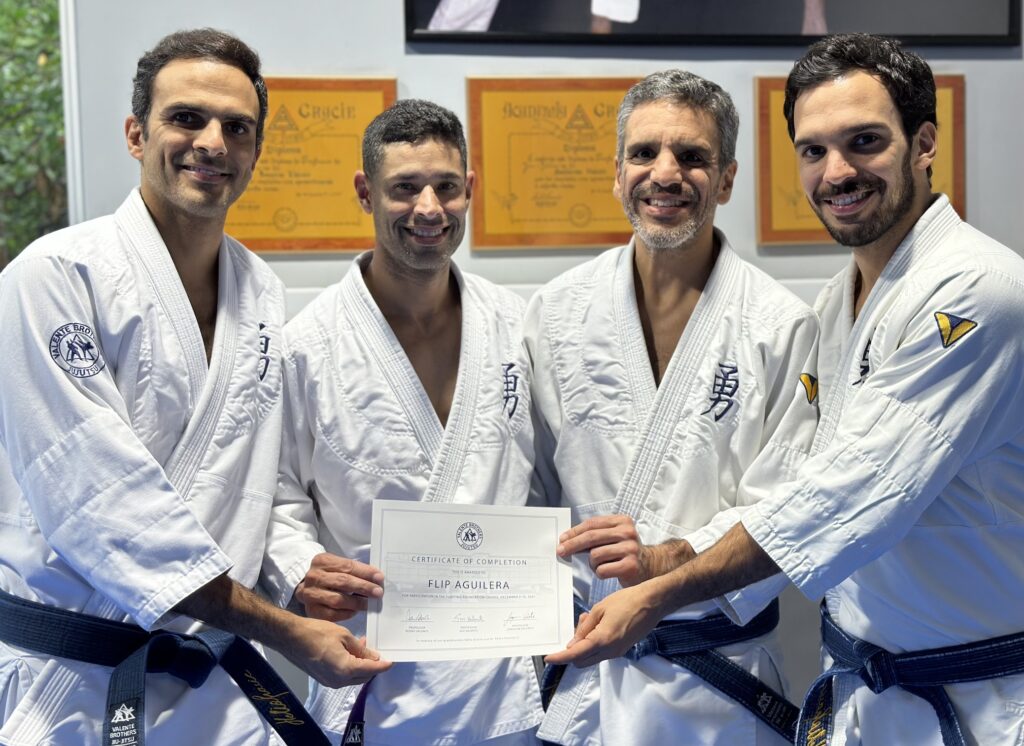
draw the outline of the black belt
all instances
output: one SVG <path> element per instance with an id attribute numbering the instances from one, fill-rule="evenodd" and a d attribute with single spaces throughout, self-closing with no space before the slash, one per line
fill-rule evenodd
<path id="1" fill-rule="evenodd" d="M 791 742 L 795 739 L 799 709 L 780 694 L 759 679 L 718 652 L 715 648 L 751 640 L 769 633 L 777 627 L 779 619 L 779 608 L 777 600 L 744 626 L 737 625 L 721 614 L 695 620 L 674 620 L 661 623 L 627 652 L 624 657 L 634 661 L 651 654 L 657 654 L 683 667 L 745 708 L 772 729 Z M 545 710 L 553 697 L 565 665 L 545 667 L 541 690 Z M 577 619 L 585 610 L 576 600 Z"/>
<path id="2" fill-rule="evenodd" d="M 957 715 L 943 685 L 983 680 L 1024 673 L 1024 632 L 960 645 L 896 654 L 848 634 L 833 621 L 823 603 L 821 609 L 823 646 L 835 663 L 812 684 L 805 698 L 798 730 L 797 745 L 808 746 L 828 743 L 831 736 L 832 718 L 832 683 L 835 676 L 841 674 L 856 674 L 876 695 L 894 685 L 930 702 L 938 718 L 944 746 L 965 746 L 966 742 Z"/>
<path id="3" fill-rule="evenodd" d="M 0 640 L 17 647 L 45 655 L 70 659 L 114 668 L 109 684 L 103 734 L 103 746 L 145 746 L 145 673 L 168 673 L 183 680 L 193 689 L 201 686 L 215 667 L 220 665 L 240 687 L 253 707 L 289 746 L 329 746 L 330 742 L 288 687 L 258 651 L 245 640 L 227 632 L 213 630 L 191 635 L 162 631 L 148 632 L 137 626 L 47 606 L 17 597 L 0 590 Z"/>

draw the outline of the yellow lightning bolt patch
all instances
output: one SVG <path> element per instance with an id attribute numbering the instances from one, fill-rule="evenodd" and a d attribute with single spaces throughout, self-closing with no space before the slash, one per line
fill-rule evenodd
<path id="1" fill-rule="evenodd" d="M 974 321 L 945 312 L 935 312 L 934 314 L 939 330 L 944 348 L 948 348 L 974 329 L 979 325 Z"/>
<path id="2" fill-rule="evenodd" d="M 799 376 L 800 381 L 804 387 L 806 394 L 808 403 L 814 403 L 818 395 L 818 380 L 813 376 L 807 373 L 804 373 Z"/>

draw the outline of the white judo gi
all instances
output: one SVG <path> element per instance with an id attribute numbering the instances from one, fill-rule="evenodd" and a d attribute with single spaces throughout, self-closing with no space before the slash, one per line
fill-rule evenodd
<path id="1" fill-rule="evenodd" d="M 525 505 L 534 464 L 527 363 L 520 336 L 524 302 L 509 291 L 452 267 L 460 287 L 463 322 L 458 377 L 447 426 L 443 428 L 408 358 L 364 283 L 362 270 L 372 254 L 358 257 L 342 281 L 324 292 L 289 323 L 286 330 L 285 385 L 286 428 L 283 440 L 280 484 L 272 526 L 272 546 L 265 565 L 265 581 L 282 604 L 288 602 L 316 554 L 324 550 L 368 563 L 372 501 L 378 499 Z M 413 664 L 399 663 L 373 680 L 365 710 L 366 744 L 455 746 L 505 736 L 509 743 L 532 743 L 532 729 L 542 718 L 538 680 L 532 659 L 521 658 Z M 327 730 L 342 733 L 359 688 L 331 689 L 314 685 L 309 710 Z M 365 613 L 344 622 L 356 635 L 365 633 Z"/>
<path id="2" fill-rule="evenodd" d="M 25 250 L 0 276 L 0 314 L 5 360 L 0 389 L 0 585 L 6 592 L 48 605 L 154 628 L 194 631 L 199 625 L 170 611 L 175 604 L 225 571 L 249 588 L 258 578 L 275 485 L 280 436 L 280 333 L 284 315 L 282 287 L 267 267 L 238 243 L 225 236 L 219 254 L 219 292 L 215 345 L 209 366 L 198 325 L 169 253 L 136 189 L 115 213 L 44 237 Z M 0 742 L 13 746 L 99 744 L 111 669 L 63 659 L 49 659 L 0 644 Z M 254 744 L 279 742 L 224 671 L 218 667 L 198 691 L 168 674 L 147 676 L 146 735 L 150 744 Z"/>
<path id="3" fill-rule="evenodd" d="M 538 414 L 538 470 L 549 502 L 572 507 L 574 524 L 597 515 L 624 513 L 633 516 L 641 538 L 647 545 L 684 537 L 699 552 L 712 544 L 776 483 L 786 480 L 802 461 L 813 438 L 817 416 L 813 375 L 817 323 L 811 309 L 759 270 L 739 259 L 720 232 L 721 249 L 712 273 L 659 386 L 655 385 L 638 310 L 633 278 L 634 244 L 611 250 L 557 278 L 539 291 L 528 309 L 525 337 L 532 359 L 534 404 Z M 567 668 L 539 732 L 541 738 L 566 745 L 735 744 L 779 743 L 783 740 L 742 707 L 666 659 L 652 654 L 634 663 L 619 658 L 585 669 Z M 758 639 L 719 650 L 781 693 L 776 632 Z M 574 556 L 575 591 L 589 607 L 618 588 L 618 581 L 595 579 L 585 553 Z M 669 618 L 700 618 L 719 611 L 713 602 L 682 609 Z"/>
<path id="4" fill-rule="evenodd" d="M 956 645 L 1024 631 L 1024 377 L 1024 259 L 961 221 L 945 197 L 939 197 L 913 228 L 888 263 L 854 323 L 852 311 L 857 270 L 853 263 L 827 285 L 816 302 L 822 326 L 819 366 L 822 416 L 812 453 L 793 484 L 751 509 L 742 520 L 747 530 L 801 590 L 812 598 L 825 593 L 831 615 L 843 630 L 894 653 Z M 893 687 L 876 696 L 854 676 L 845 675 L 835 681 L 833 746 L 865 744 L 940 745 L 936 714 L 924 700 Z M 971 745 L 1024 744 L 1024 675 L 946 686 Z M 750 618 L 764 602 L 754 588 L 729 596 L 739 619 Z"/>

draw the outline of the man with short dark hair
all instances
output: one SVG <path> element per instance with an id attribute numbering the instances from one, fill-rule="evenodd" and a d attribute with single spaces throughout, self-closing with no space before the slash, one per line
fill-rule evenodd
<path id="1" fill-rule="evenodd" d="M 715 597 L 741 622 L 750 618 L 788 581 L 812 598 L 823 595 L 823 647 L 834 664 L 807 693 L 798 744 L 1008 744 L 1024 731 L 1024 605 L 1018 601 L 1024 572 L 1024 461 L 1024 387 L 1020 373 L 1024 365 L 1024 259 L 960 220 L 944 195 L 932 193 L 928 174 L 936 152 L 935 84 L 929 65 L 894 40 L 862 34 L 825 38 L 810 48 L 789 75 L 785 103 L 806 197 L 834 238 L 853 250 L 853 262 L 823 289 L 816 306 L 823 326 L 818 367 L 822 417 L 811 455 L 793 480 L 753 507 L 717 544 L 669 573 L 610 597 L 581 623 L 569 648 L 554 659 L 586 665 L 615 654 L 649 632 L 664 609 Z"/>
<path id="2" fill-rule="evenodd" d="M 739 118 L 729 95 L 719 85 L 683 70 L 655 72 L 629 89 L 619 109 L 614 191 L 634 229 L 633 240 L 557 277 L 537 293 L 528 309 L 524 337 L 532 358 L 534 403 L 537 411 L 538 481 L 549 504 L 571 506 L 576 525 L 561 538 L 560 557 L 572 557 L 577 598 L 584 609 L 617 590 L 674 568 L 679 561 L 712 544 L 776 483 L 790 477 L 810 447 L 818 417 L 812 365 L 818 325 L 810 308 L 761 271 L 742 260 L 714 224 L 717 209 L 731 198 Z M 684 646 L 638 649 L 587 671 L 564 669 L 538 734 L 544 740 L 565 745 L 732 744 L 782 744 L 790 733 L 796 710 L 782 699 L 776 605 L 743 630 L 729 622 L 714 603 L 663 608 L 664 629 Z"/>
<path id="3" fill-rule="evenodd" d="M 383 573 L 366 563 L 369 557 L 372 505 L 375 499 L 519 505 L 526 503 L 534 461 L 527 364 L 520 340 L 524 302 L 511 291 L 459 270 L 451 260 L 462 239 L 476 175 L 467 171 L 466 146 L 461 124 L 453 113 L 428 101 L 401 100 L 372 121 L 363 138 L 363 170 L 355 173 L 355 194 L 375 225 L 375 248 L 355 258 L 347 274 L 288 323 L 285 362 L 285 417 L 280 480 L 265 576 L 279 603 L 300 602 L 311 617 L 349 621 L 353 631 L 365 629 L 367 598 L 383 596 Z M 354 742 L 358 733 L 372 744 L 477 744 L 517 746 L 535 743 L 534 730 L 542 715 L 537 674 L 530 657 L 397 664 L 362 690 L 313 687 L 310 710 L 325 728 Z"/>
<path id="4" fill-rule="evenodd" d="M 217 30 L 172 33 L 140 59 L 126 135 L 128 150 L 141 164 L 141 184 L 114 214 L 48 235 L 27 248 L 0 276 L 0 316 L 7 362 L 0 383 L 0 740 L 6 744 L 222 744 L 282 743 L 326 743 L 279 679 L 241 637 L 261 640 L 328 685 L 363 680 L 388 667 L 343 628 L 283 611 L 254 595 L 275 486 L 280 437 L 282 287 L 267 266 L 222 231 L 228 207 L 243 193 L 257 164 L 267 96 L 256 54 L 242 42 Z"/>

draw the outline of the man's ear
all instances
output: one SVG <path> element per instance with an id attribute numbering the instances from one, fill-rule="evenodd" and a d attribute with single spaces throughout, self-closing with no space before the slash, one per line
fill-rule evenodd
<path id="1" fill-rule="evenodd" d="M 620 162 L 618 157 L 616 157 L 614 162 L 615 174 L 615 178 L 613 186 L 613 194 L 617 199 L 621 201 L 622 197 L 621 172 L 620 167 Z"/>
<path id="2" fill-rule="evenodd" d="M 137 160 L 142 161 L 143 147 L 145 135 L 142 125 L 134 115 L 129 115 L 125 121 L 125 132 L 127 147 L 131 156 Z"/>
<path id="3" fill-rule="evenodd" d="M 716 202 L 720 205 L 724 205 L 731 199 L 731 195 L 738 166 L 735 160 L 723 171 Z"/>
<path id="4" fill-rule="evenodd" d="M 935 124 L 930 122 L 924 122 L 919 128 L 914 139 L 916 149 L 913 155 L 913 165 L 916 170 L 926 171 L 933 163 L 937 154 L 937 129 Z"/>
<path id="5" fill-rule="evenodd" d="M 472 192 L 475 186 L 476 176 L 475 171 L 468 171 L 466 176 L 465 191 L 466 199 L 469 200 L 472 198 Z"/>
<path id="6" fill-rule="evenodd" d="M 369 181 L 365 173 L 361 170 L 356 170 L 354 177 L 354 185 L 359 203 L 365 213 L 369 214 L 373 213 Z"/>

